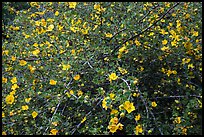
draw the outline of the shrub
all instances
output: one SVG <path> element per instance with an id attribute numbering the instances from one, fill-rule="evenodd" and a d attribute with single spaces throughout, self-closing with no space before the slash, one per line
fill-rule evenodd
<path id="1" fill-rule="evenodd" d="M 112 2 L 37 2 L 21 3 L 27 8 L 23 9 L 14 3 L 4 2 L 4 11 L 15 6 L 15 18 L 11 24 L 4 24 L 7 39 L 3 39 L 2 46 L 2 134 L 13 134 L 17 135 L 30 134 L 49 134 L 60 135 L 83 134 L 123 134 L 162 135 L 201 134 L 202 130 L 201 123 L 202 116 L 201 112 L 202 108 L 202 50 L 201 12 L 202 8 L 201 3 L 189 2 L 174 3 L 166 2 Z"/>

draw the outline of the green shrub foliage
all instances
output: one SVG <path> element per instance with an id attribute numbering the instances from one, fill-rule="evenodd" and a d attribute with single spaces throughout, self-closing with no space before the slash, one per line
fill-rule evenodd
<path id="1" fill-rule="evenodd" d="M 35 134 L 74 135 L 82 134 L 95 135 L 119 135 L 123 134 L 132 135 L 183 135 L 202 134 L 201 114 L 202 108 L 202 33 L 202 4 L 197 2 L 136 2 L 3 2 L 2 34 L 2 134 L 13 135 Z"/>

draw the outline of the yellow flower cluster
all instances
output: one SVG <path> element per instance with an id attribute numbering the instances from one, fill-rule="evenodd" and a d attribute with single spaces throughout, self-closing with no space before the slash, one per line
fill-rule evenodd
<path id="1" fill-rule="evenodd" d="M 172 74 L 176 75 L 177 73 L 177 71 L 175 70 L 168 70 L 164 68 L 162 68 L 161 71 L 162 72 L 165 74 L 167 74 L 168 77 Z"/>
<path id="2" fill-rule="evenodd" d="M 108 129 L 109 129 L 111 133 L 115 133 L 118 129 L 121 130 L 122 130 L 124 125 L 120 123 L 117 122 L 119 121 L 117 117 L 115 117 L 111 119 L 109 123 Z"/>
<path id="3" fill-rule="evenodd" d="M 143 132 L 143 129 L 141 125 L 140 124 L 136 126 L 135 130 L 135 134 L 138 135 L 138 134 Z"/>
<path id="4" fill-rule="evenodd" d="M 119 50 L 118 58 L 121 58 L 123 53 L 128 53 L 128 52 L 127 48 L 124 44 Z"/>
<path id="5" fill-rule="evenodd" d="M 118 67 L 119 70 L 122 75 L 123 75 L 127 73 L 127 70 L 120 67 Z"/>

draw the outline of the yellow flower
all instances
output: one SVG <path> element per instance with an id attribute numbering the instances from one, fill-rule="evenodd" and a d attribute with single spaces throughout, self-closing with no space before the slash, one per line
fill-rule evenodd
<path id="1" fill-rule="evenodd" d="M 15 84 L 13 85 L 12 85 L 11 89 L 14 90 L 15 90 L 20 87 L 16 84 Z"/>
<path id="2" fill-rule="evenodd" d="M 38 47 L 38 44 L 36 43 L 33 44 L 34 47 Z"/>
<path id="3" fill-rule="evenodd" d="M 169 50 L 169 47 L 164 46 L 160 49 L 163 51 Z"/>
<path id="4" fill-rule="evenodd" d="M 130 101 L 125 101 L 124 106 L 123 104 L 125 111 L 126 109 L 128 113 L 130 113 L 135 110 L 135 108 L 132 102 L 131 104 Z"/>
<path id="5" fill-rule="evenodd" d="M 139 97 L 140 95 L 140 93 L 133 93 L 133 97 Z"/>
<path id="6" fill-rule="evenodd" d="M 78 97 L 79 96 L 83 95 L 83 93 L 80 89 L 77 93 Z"/>
<path id="7" fill-rule="evenodd" d="M 134 41 L 137 46 L 140 46 L 141 44 L 136 38 L 135 41 Z"/>
<path id="8" fill-rule="evenodd" d="M 82 119 L 81 123 L 84 123 L 86 120 L 86 116 Z"/>
<path id="9" fill-rule="evenodd" d="M 143 131 L 142 126 L 141 125 L 137 125 L 135 129 L 135 134 L 138 135 L 138 133 L 142 133 Z"/>
<path id="10" fill-rule="evenodd" d="M 193 34 L 193 36 L 198 36 L 198 32 L 196 31 L 194 31 Z"/>
<path id="11" fill-rule="evenodd" d="M 6 117 L 5 116 L 5 113 L 3 111 L 2 113 L 2 118 Z"/>
<path id="12" fill-rule="evenodd" d="M 187 13 L 185 16 L 185 20 L 186 19 L 190 18 L 190 14 Z"/>
<path id="13" fill-rule="evenodd" d="M 35 73 L 33 72 L 37 69 L 36 68 L 31 66 L 30 64 L 28 67 L 29 68 L 31 73 Z"/>
<path id="14" fill-rule="evenodd" d="M 94 9 L 99 10 L 100 10 L 100 4 L 95 4 L 94 7 Z"/>
<path id="15" fill-rule="evenodd" d="M 120 67 L 118 67 L 118 68 L 122 75 L 126 74 L 127 72 L 127 70 Z"/>
<path id="16" fill-rule="evenodd" d="M 38 113 L 35 111 L 32 112 L 32 117 L 35 118 L 37 117 Z"/>
<path id="17" fill-rule="evenodd" d="M 52 79 L 51 79 L 49 84 L 52 85 L 56 85 L 57 81 L 56 81 Z"/>
<path id="18" fill-rule="evenodd" d="M 71 90 L 69 92 L 71 95 L 75 93 L 73 92 L 75 91 Z"/>
<path id="19" fill-rule="evenodd" d="M 62 70 L 66 70 L 70 69 L 71 66 L 68 64 L 67 65 L 63 64 L 62 67 L 63 67 Z"/>
<path id="20" fill-rule="evenodd" d="M 182 62 L 183 65 L 190 62 L 192 60 L 189 58 L 184 58 L 183 57 Z"/>
<path id="21" fill-rule="evenodd" d="M 13 111 L 10 111 L 9 114 L 11 116 L 15 115 L 14 114 Z"/>
<path id="22" fill-rule="evenodd" d="M 76 53 L 74 49 L 72 49 L 71 52 L 72 56 L 73 55 Z"/>
<path id="23" fill-rule="evenodd" d="M 139 79 L 137 78 L 135 78 L 133 82 L 133 84 L 136 84 L 134 85 L 138 84 Z"/>
<path id="24" fill-rule="evenodd" d="M 113 125 L 109 125 L 108 128 L 109 129 L 111 133 L 115 133 L 117 131 L 118 127 L 116 124 L 111 124 Z"/>
<path id="25" fill-rule="evenodd" d="M 117 117 L 118 113 L 118 110 L 114 109 L 112 109 L 110 113 L 112 115 L 114 115 L 114 113 Z"/>
<path id="26" fill-rule="evenodd" d="M 74 32 L 75 34 L 76 32 L 76 27 L 70 27 L 70 30 Z"/>
<path id="27" fill-rule="evenodd" d="M 109 76 L 109 81 L 115 80 L 119 77 L 115 74 L 117 73 L 111 73 Z"/>
<path id="28" fill-rule="evenodd" d="M 79 80 L 80 79 L 80 75 L 78 74 L 74 76 L 74 80 Z"/>
<path id="29" fill-rule="evenodd" d="M 54 29 L 54 25 L 52 23 L 50 26 L 49 24 L 47 31 L 52 31 Z"/>
<path id="30" fill-rule="evenodd" d="M 68 2 L 69 4 L 69 8 L 74 8 L 74 10 L 77 4 L 77 2 Z"/>
<path id="31" fill-rule="evenodd" d="M 38 55 L 40 52 L 40 50 L 38 49 L 35 50 L 31 53 L 36 56 L 38 56 Z"/>
<path id="32" fill-rule="evenodd" d="M 104 98 L 102 102 L 102 106 L 106 111 L 108 107 L 107 108 L 107 104 L 106 99 L 108 98 Z"/>
<path id="33" fill-rule="evenodd" d="M 180 124 L 181 122 L 181 117 L 176 117 L 174 121 L 174 123 Z"/>
<path id="34" fill-rule="evenodd" d="M 125 115 L 125 113 L 123 111 L 120 115 L 120 117 L 124 117 Z"/>
<path id="35" fill-rule="evenodd" d="M 65 93 L 67 96 L 68 97 L 70 98 L 71 96 L 68 92 Z"/>
<path id="36" fill-rule="evenodd" d="M 157 105 L 155 101 L 153 102 L 152 103 L 152 107 L 156 107 Z"/>
<path id="37" fill-rule="evenodd" d="M 24 105 L 26 106 L 22 106 L 22 110 L 28 110 L 29 109 L 28 105 Z"/>
<path id="38" fill-rule="evenodd" d="M 19 62 L 21 66 L 24 66 L 28 63 L 24 60 L 20 60 Z"/>
<path id="39" fill-rule="evenodd" d="M 139 114 L 135 116 L 135 120 L 138 121 L 140 120 L 141 116 L 140 114 Z"/>
<path id="40" fill-rule="evenodd" d="M 122 46 L 119 50 L 120 53 L 122 53 L 126 50 L 126 46 Z"/>
<path id="41" fill-rule="evenodd" d="M 7 78 L 2 77 L 2 83 L 7 83 Z"/>
<path id="42" fill-rule="evenodd" d="M 58 16 L 59 14 L 59 12 L 57 10 L 55 13 L 55 16 Z"/>
<path id="43" fill-rule="evenodd" d="M 15 61 L 16 59 L 15 55 L 14 57 L 13 55 L 11 58 L 12 61 Z"/>
<path id="44" fill-rule="evenodd" d="M 175 70 L 172 71 L 173 74 L 177 74 L 177 71 Z"/>
<path id="45" fill-rule="evenodd" d="M 107 38 L 108 37 L 111 38 L 112 36 L 112 34 L 111 33 L 107 33 L 105 34 Z"/>
<path id="46" fill-rule="evenodd" d="M 42 19 L 41 21 L 41 25 L 45 27 L 46 27 L 47 23 L 46 23 L 45 19 Z"/>
<path id="47" fill-rule="evenodd" d="M 27 103 L 29 103 L 31 99 L 32 98 L 26 98 L 25 101 Z"/>
<path id="48" fill-rule="evenodd" d="M 10 95 L 15 95 L 16 91 L 15 90 L 11 92 L 10 91 Z"/>
<path id="49" fill-rule="evenodd" d="M 162 28 L 160 32 L 163 36 L 164 35 L 169 33 L 167 32 L 163 29 Z"/>
<path id="50" fill-rule="evenodd" d="M 192 68 L 193 70 L 194 66 L 193 64 L 192 64 L 188 64 L 188 69 Z"/>
<path id="51" fill-rule="evenodd" d="M 12 95 L 7 95 L 6 100 L 5 100 L 7 104 L 11 104 L 9 105 L 13 104 L 14 100 L 14 96 Z"/>
<path id="52" fill-rule="evenodd" d="M 189 42 L 184 43 L 184 47 L 188 50 L 192 49 L 192 43 L 188 41 Z"/>
<path id="53" fill-rule="evenodd" d="M 7 135 L 5 131 L 2 131 L 2 135 Z"/>
<path id="54" fill-rule="evenodd" d="M 117 126 L 119 130 L 122 130 L 124 125 L 120 123 L 118 123 Z"/>
<path id="55" fill-rule="evenodd" d="M 60 31 L 62 30 L 64 26 L 58 25 L 59 32 Z"/>
<path id="56" fill-rule="evenodd" d="M 49 132 L 51 132 L 51 135 L 55 135 L 59 132 L 58 131 L 57 129 L 53 129 Z"/>
<path id="57" fill-rule="evenodd" d="M 109 94 L 111 99 L 114 100 L 115 94 L 113 93 L 111 93 Z"/>
<path id="58" fill-rule="evenodd" d="M 165 45 L 169 42 L 165 39 L 165 40 L 162 41 L 162 44 Z"/>
<path id="59" fill-rule="evenodd" d="M 58 122 L 52 122 L 52 125 L 57 126 L 58 124 Z"/>

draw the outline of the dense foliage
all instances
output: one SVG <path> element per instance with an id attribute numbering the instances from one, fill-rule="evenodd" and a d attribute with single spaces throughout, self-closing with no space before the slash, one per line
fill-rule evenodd
<path id="1" fill-rule="evenodd" d="M 2 35 L 2 134 L 14 135 L 33 134 L 49 134 L 60 135 L 83 134 L 102 134 L 171 135 L 202 134 L 202 60 L 202 3 L 179 2 L 181 3 L 167 2 L 63 2 L 3 2 Z"/>

